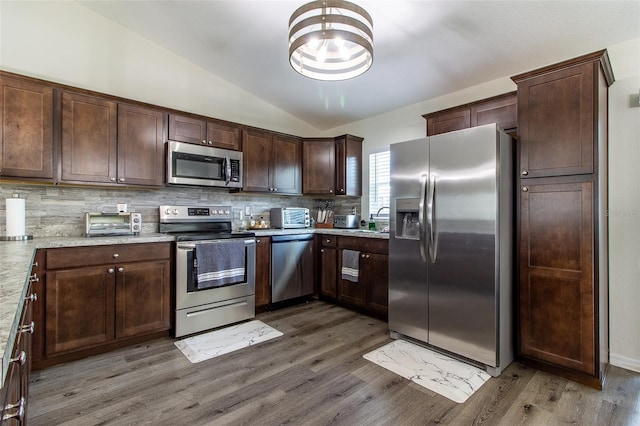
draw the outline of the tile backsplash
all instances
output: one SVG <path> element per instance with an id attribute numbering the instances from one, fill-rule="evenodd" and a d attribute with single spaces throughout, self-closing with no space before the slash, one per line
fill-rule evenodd
<path id="1" fill-rule="evenodd" d="M 254 220 L 270 220 L 270 208 L 275 207 L 309 207 L 313 218 L 319 206 L 325 206 L 326 199 L 297 196 L 279 196 L 239 193 L 229 193 L 225 190 L 193 187 L 166 187 L 158 190 L 115 188 L 103 188 L 44 185 L 36 185 L 4 182 L 0 184 L 0 235 L 6 235 L 6 205 L 3 199 L 10 198 L 15 193 L 26 200 L 26 233 L 35 237 L 58 236 L 80 236 L 84 234 L 84 212 L 117 212 L 117 204 L 127 203 L 127 211 L 142 213 L 143 233 L 158 233 L 159 205 L 231 205 L 234 213 L 233 227 L 238 230 L 243 224 L 240 217 L 246 206 L 250 206 Z M 331 197 L 337 214 L 348 214 L 355 207 L 360 213 L 361 205 L 361 197 Z M 251 218 L 244 218 L 246 223 Z"/>

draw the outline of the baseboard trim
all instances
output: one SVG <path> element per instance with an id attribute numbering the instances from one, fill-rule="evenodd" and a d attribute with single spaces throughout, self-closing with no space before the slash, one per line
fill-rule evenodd
<path id="1" fill-rule="evenodd" d="M 610 364 L 615 366 L 640 373 L 640 360 L 626 357 L 620 355 L 610 354 Z"/>

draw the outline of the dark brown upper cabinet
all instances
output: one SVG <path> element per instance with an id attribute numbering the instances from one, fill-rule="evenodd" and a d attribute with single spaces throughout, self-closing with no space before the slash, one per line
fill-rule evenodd
<path id="1" fill-rule="evenodd" d="M 39 180 L 53 180 L 53 92 L 51 88 L 41 84 L 8 77 L 0 76 L 0 87 L 2 91 L 0 95 L 0 177 L 35 178 Z"/>
<path id="2" fill-rule="evenodd" d="M 157 186 L 163 186 L 164 180 L 164 140 L 166 116 L 162 111 L 123 104 L 118 104 L 118 162 L 117 166 L 118 172 L 118 182 L 130 185 Z"/>
<path id="3" fill-rule="evenodd" d="M 63 91 L 62 96 L 61 182 L 134 185 L 153 187 L 161 187 L 164 181 L 164 150 L 165 114 L 158 110 L 123 104 L 92 96 Z"/>
<path id="4" fill-rule="evenodd" d="M 303 193 L 306 195 L 335 195 L 336 159 L 335 140 L 332 138 L 318 138 L 314 139 L 303 139 Z"/>
<path id="5" fill-rule="evenodd" d="M 279 194 L 287 194 L 298 195 L 302 192 L 301 149 L 302 151 L 301 139 L 296 137 L 281 135 L 254 129 L 243 130 L 243 189 L 248 192 L 267 192 Z"/>
<path id="6" fill-rule="evenodd" d="M 598 129 L 601 125 L 606 129 L 606 111 L 598 107 L 604 90 L 604 94 L 614 78 L 607 60 L 600 60 L 596 54 L 593 60 L 579 61 L 573 65 L 563 64 L 554 69 L 550 68 L 542 72 L 531 72 L 511 77 L 518 86 L 518 109 L 519 113 L 518 130 L 520 149 L 520 173 L 522 178 L 527 178 L 589 174 L 594 173 Z M 600 73 L 601 62 L 607 71 Z"/>
<path id="7" fill-rule="evenodd" d="M 427 122 L 427 136 L 431 136 L 443 133 L 494 123 L 507 132 L 514 135 L 517 124 L 517 97 L 516 92 L 510 92 L 505 94 L 423 115 Z"/>
<path id="8" fill-rule="evenodd" d="M 227 123 L 173 114 L 169 114 L 169 140 L 195 144 L 240 151 L 242 147 L 241 131 L 240 127 Z"/>
<path id="9" fill-rule="evenodd" d="M 91 96 L 68 92 L 62 92 L 62 103 L 61 180 L 65 182 L 79 182 L 103 184 L 108 183 L 117 184 L 117 102 Z"/>
<path id="10" fill-rule="evenodd" d="M 336 182 L 335 195 L 362 196 L 362 144 L 363 138 L 350 135 L 344 135 L 335 138 L 336 156 Z"/>

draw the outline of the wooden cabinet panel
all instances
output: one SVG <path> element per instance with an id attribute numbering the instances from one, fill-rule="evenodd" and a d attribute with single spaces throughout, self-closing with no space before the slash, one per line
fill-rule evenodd
<path id="1" fill-rule="evenodd" d="M 335 143 L 334 139 L 303 139 L 303 193 L 306 195 L 335 195 L 335 170 L 336 165 L 335 158 Z"/>
<path id="2" fill-rule="evenodd" d="M 169 330 L 171 313 L 170 306 L 170 261 L 160 261 L 128 264 L 116 267 L 116 310 L 115 314 L 116 338 L 127 337 L 156 331 Z"/>
<path id="3" fill-rule="evenodd" d="M 364 309 L 369 312 L 386 316 L 388 307 L 388 240 L 351 237 L 340 237 L 338 241 L 337 277 L 337 298 L 341 301 Z M 342 252 L 346 249 L 360 251 L 359 274 L 358 282 L 354 283 L 341 278 L 342 260 Z"/>
<path id="4" fill-rule="evenodd" d="M 267 192 L 285 194 L 301 194 L 301 138 L 277 135 L 257 130 L 244 130 L 243 135 L 243 163 L 244 177 L 243 190 L 251 192 Z"/>
<path id="5" fill-rule="evenodd" d="M 526 185 L 527 191 L 521 194 L 520 281 L 520 309 L 521 333 L 520 353 L 590 374 L 595 374 L 595 305 L 593 276 L 594 250 L 593 189 L 591 181 L 582 183 Z"/>
<path id="6" fill-rule="evenodd" d="M 271 157 L 271 185 L 274 192 L 282 194 L 302 194 L 302 173 L 301 169 L 302 159 L 301 155 L 302 147 L 301 138 L 287 137 L 279 135 L 274 135 Z"/>
<path id="7" fill-rule="evenodd" d="M 208 144 L 215 147 L 239 151 L 242 150 L 242 144 L 241 131 L 239 127 L 215 122 L 207 122 L 207 140 Z"/>
<path id="8" fill-rule="evenodd" d="M 462 108 L 458 109 L 448 110 L 435 114 L 430 114 L 427 118 L 427 135 L 430 136 L 457 130 L 465 129 L 471 127 L 471 113 L 469 108 Z"/>
<path id="9" fill-rule="evenodd" d="M 338 254 L 337 245 L 337 237 L 329 235 L 320 235 L 318 236 L 320 248 L 320 295 L 335 299 L 337 296 L 337 281 L 338 263 L 337 258 Z"/>
<path id="10" fill-rule="evenodd" d="M 271 237 L 258 237 L 256 240 L 256 274 L 255 278 L 256 282 L 255 293 L 255 303 L 256 307 L 262 307 L 270 304 L 271 300 L 271 285 L 270 281 L 271 271 Z"/>
<path id="11" fill-rule="evenodd" d="M 201 145 L 206 144 L 207 130 L 206 123 L 204 120 L 183 116 L 173 114 L 169 114 L 169 140 L 170 140 Z"/>
<path id="12" fill-rule="evenodd" d="M 115 274 L 113 267 L 97 266 L 98 267 L 53 271 L 48 271 L 46 275 L 46 355 L 50 356 L 109 342 L 114 339 L 114 308 Z"/>
<path id="13" fill-rule="evenodd" d="M 51 88 L 38 84 L 0 76 L 0 121 L 0 176 L 7 177 L 19 177 L 47 179 L 53 179 L 53 92 Z"/>
<path id="14" fill-rule="evenodd" d="M 494 123 L 509 133 L 514 133 L 517 126 L 517 92 L 508 93 L 428 114 L 422 115 L 427 121 L 427 136 L 431 136 L 443 133 Z"/>
<path id="15" fill-rule="evenodd" d="M 155 186 L 160 187 L 164 185 L 164 142 L 165 114 L 157 110 L 118 104 L 118 136 L 117 140 L 118 160 L 117 166 L 118 182 L 130 185 Z"/>
<path id="16" fill-rule="evenodd" d="M 117 171 L 117 106 L 114 102 L 90 96 L 64 92 L 62 98 L 62 180 L 99 183 L 116 183 Z"/>
<path id="17" fill-rule="evenodd" d="M 250 192 L 271 192 L 270 172 L 272 141 L 272 135 L 268 133 L 252 130 L 245 130 L 243 133 L 243 189 Z"/>
<path id="18" fill-rule="evenodd" d="M 508 94 L 488 99 L 471 105 L 470 110 L 471 127 L 481 126 L 487 124 L 495 123 L 501 128 L 508 132 L 517 127 L 517 93 L 513 92 Z"/>
<path id="19" fill-rule="evenodd" d="M 169 128 L 168 135 L 169 140 L 201 145 L 206 145 L 219 148 L 235 150 L 242 150 L 241 130 L 239 126 L 192 117 L 170 114 L 168 125 Z"/>
<path id="20" fill-rule="evenodd" d="M 571 67 L 551 74 L 544 74 L 518 83 L 518 109 L 521 116 L 518 126 L 518 132 L 520 139 L 520 171 L 523 178 L 558 176 L 593 173 L 594 169 L 594 84 L 594 64 L 590 63 Z"/>
<path id="21" fill-rule="evenodd" d="M 339 137 L 335 138 L 336 154 L 336 186 L 335 190 L 336 195 L 362 196 L 362 138 L 357 137 L 350 135 L 344 135 Z"/>
<path id="22" fill-rule="evenodd" d="M 368 284 L 367 309 L 382 314 L 387 314 L 388 306 L 388 269 L 389 261 L 388 254 L 366 253 L 364 269 L 365 279 Z"/>

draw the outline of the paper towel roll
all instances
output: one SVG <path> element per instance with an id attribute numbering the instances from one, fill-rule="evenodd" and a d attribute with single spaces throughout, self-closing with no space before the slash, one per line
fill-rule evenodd
<path id="1" fill-rule="evenodd" d="M 25 199 L 17 198 L 8 198 L 6 201 L 6 236 L 9 237 L 21 236 L 25 235 Z"/>

